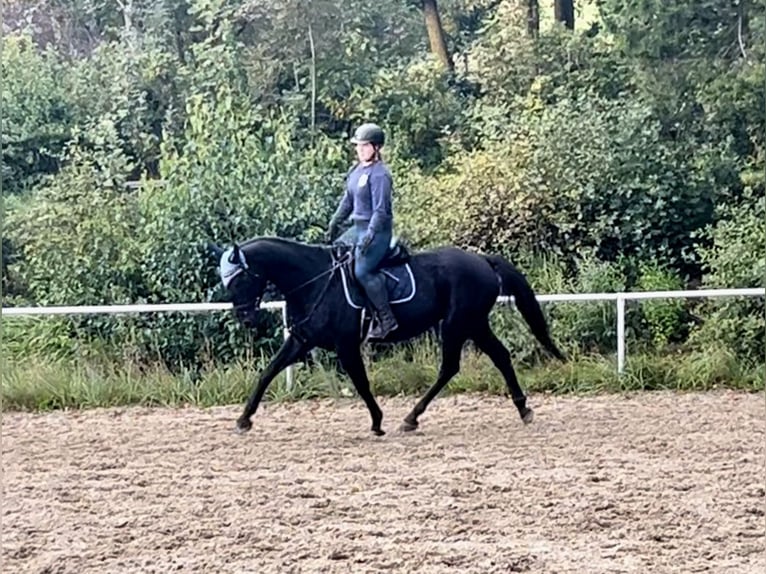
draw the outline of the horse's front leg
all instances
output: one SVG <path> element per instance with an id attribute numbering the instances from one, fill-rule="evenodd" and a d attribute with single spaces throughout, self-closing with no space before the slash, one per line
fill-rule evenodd
<path id="1" fill-rule="evenodd" d="M 277 353 L 269 363 L 259 378 L 241 416 L 237 422 L 237 432 L 242 433 L 249 431 L 252 426 L 251 417 L 255 413 L 262 398 L 271 381 L 284 369 L 295 362 L 309 350 L 309 346 L 300 342 L 294 337 L 290 335 L 281 346 Z"/>
<path id="2" fill-rule="evenodd" d="M 381 436 L 385 434 L 381 427 L 383 414 L 372 393 L 361 354 L 358 341 L 351 339 L 338 344 L 336 348 L 337 354 L 342 366 L 345 369 L 358 393 L 365 403 L 369 411 L 372 422 L 371 431 L 376 435 Z"/>

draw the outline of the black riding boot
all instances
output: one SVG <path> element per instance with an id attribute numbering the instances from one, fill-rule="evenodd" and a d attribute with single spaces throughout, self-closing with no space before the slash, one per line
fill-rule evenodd
<path id="1" fill-rule="evenodd" d="M 385 280 L 381 274 L 377 274 L 364 285 L 368 297 L 375 308 L 378 319 L 378 322 L 369 334 L 369 338 L 374 339 L 383 339 L 392 331 L 399 327 L 388 303 L 388 296 L 385 287 Z"/>

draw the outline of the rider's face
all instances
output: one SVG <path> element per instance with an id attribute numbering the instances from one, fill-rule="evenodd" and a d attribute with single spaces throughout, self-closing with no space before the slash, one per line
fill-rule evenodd
<path id="1" fill-rule="evenodd" d="M 364 163 L 372 161 L 375 155 L 375 148 L 372 143 L 366 142 L 358 142 L 356 145 L 356 150 L 359 161 Z"/>

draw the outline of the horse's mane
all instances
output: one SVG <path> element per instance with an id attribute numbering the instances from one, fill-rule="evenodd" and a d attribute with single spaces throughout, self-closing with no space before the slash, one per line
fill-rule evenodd
<path id="1" fill-rule="evenodd" d="M 301 247 L 302 248 L 309 248 L 326 251 L 330 251 L 330 247 L 326 245 L 301 241 L 295 239 L 276 236 L 257 236 L 246 240 L 239 245 L 242 248 L 253 246 L 260 243 L 272 243 L 277 245 Z"/>
<path id="2" fill-rule="evenodd" d="M 259 236 L 247 240 L 240 245 L 241 248 L 257 249 L 257 245 L 274 245 L 277 249 L 284 248 L 290 250 L 296 249 L 303 251 L 304 257 L 311 257 L 318 264 L 326 264 L 328 259 L 339 259 L 346 252 L 354 248 L 349 245 L 329 245 L 303 242 L 295 239 L 273 236 Z M 404 241 L 397 239 L 396 247 L 392 255 L 393 259 L 400 260 L 403 262 L 409 259 L 413 253 L 411 247 Z"/>
<path id="3" fill-rule="evenodd" d="M 257 250 L 259 246 L 272 246 L 277 250 L 283 250 L 293 252 L 296 250 L 301 251 L 304 257 L 309 257 L 314 260 L 318 264 L 326 264 L 331 257 L 332 249 L 330 246 L 299 241 L 294 239 L 275 236 L 258 236 L 249 239 L 240 244 L 240 248 L 250 251 Z"/>

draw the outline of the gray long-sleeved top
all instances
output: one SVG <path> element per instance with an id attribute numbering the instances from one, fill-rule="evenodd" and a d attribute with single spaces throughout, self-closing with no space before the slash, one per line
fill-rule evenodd
<path id="1" fill-rule="evenodd" d="M 358 164 L 351 169 L 347 177 L 346 190 L 333 217 L 334 221 L 339 222 L 345 220 L 350 214 L 355 222 L 368 222 L 368 228 L 370 232 L 375 233 L 385 230 L 390 231 L 393 223 L 392 204 L 393 179 L 389 170 L 385 164 L 379 161 L 369 165 Z"/>

